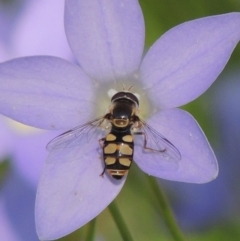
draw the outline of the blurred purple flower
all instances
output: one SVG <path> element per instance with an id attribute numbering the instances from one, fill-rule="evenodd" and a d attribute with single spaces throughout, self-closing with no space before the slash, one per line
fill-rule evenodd
<path id="1" fill-rule="evenodd" d="M 1 185 L 0 198 L 0 216 L 1 224 L 0 235 L 2 240 L 15 241 L 21 241 L 28 240 L 37 241 L 38 239 L 37 234 L 35 229 L 34 214 L 34 206 L 36 191 L 37 190 L 35 185 L 27 180 L 25 176 L 21 175 L 15 166 L 11 167 L 7 176 Z M 29 168 L 29 171 L 38 171 L 38 174 L 40 174 L 40 170 Z M 34 145 L 35 145 L 39 142 L 35 142 Z M 34 162 L 37 162 L 36 157 Z M 32 148 L 31 144 L 29 147 Z"/>
<path id="2" fill-rule="evenodd" d="M 45 149 L 46 142 L 52 138 L 54 134 L 49 132 L 37 131 L 20 133 L 13 129 L 9 123 L 8 119 L 1 116 L 0 121 L 0 160 L 6 158 L 10 158 L 10 166 L 5 175 L 1 177 L 0 200 L 0 234 L 1 240 L 16 241 L 22 241 L 29 240 L 33 241 L 38 240 L 37 234 L 35 229 L 34 212 L 34 205 L 37 186 L 44 158 L 45 158 L 47 153 Z"/>
<path id="3" fill-rule="evenodd" d="M 12 41 L 12 35 L 14 31 L 14 29 L 18 21 L 21 16 L 23 11 L 26 6 L 26 4 L 27 0 L 17 1 L 19 0 L 13 0 L 11 1 L 0 1 L 0 33 L 1 31 L 0 40 L 0 61 L 2 61 L 3 53 L 7 52 L 10 45 L 11 45 Z"/>
<path id="4" fill-rule="evenodd" d="M 240 151 L 239 147 L 240 139 L 240 130 L 239 126 L 240 120 L 240 108 L 239 110 L 240 97 L 239 93 L 240 87 L 240 71 L 232 68 L 227 72 L 223 73 L 212 89 L 205 94 L 205 99 L 209 104 L 204 111 L 210 112 L 214 122 L 214 134 L 216 155 L 219 162 L 220 174 L 215 181 L 205 186 L 197 186 L 192 184 L 174 183 L 161 181 L 173 197 L 173 206 L 181 227 L 189 230 L 196 229 L 205 229 L 225 221 L 233 220 L 238 216 L 240 208 L 239 182 L 240 168 Z"/>
<path id="5" fill-rule="evenodd" d="M 9 1 L 0 2 L 0 28 L 1 32 L 0 41 L 0 62 L 25 55 L 37 55 L 42 54 L 53 55 L 70 60 L 74 59 L 68 44 L 64 31 L 64 27 L 62 23 L 64 6 L 64 0 L 54 0 L 50 1 L 46 0 L 37 0 L 33 1 L 25 0 L 20 1 L 18 0 L 12 0 L 10 5 Z"/>
<path id="6" fill-rule="evenodd" d="M 70 47 L 81 67 L 56 57 L 42 56 L 20 58 L 0 64 L 0 113 L 26 124 L 45 129 L 70 129 L 104 114 L 109 104 L 108 94 L 111 89 L 120 90 L 122 85 L 131 86 L 140 96 L 141 116 L 148 119 L 148 123 L 161 133 L 176 146 L 181 153 L 181 160 L 177 163 L 152 154 L 148 154 L 142 151 L 142 145 L 137 140 L 134 159 L 141 169 L 151 175 L 171 180 L 198 183 L 209 182 L 217 176 L 218 166 L 213 152 L 204 134 L 192 116 L 184 111 L 176 108 L 193 100 L 206 91 L 223 69 L 240 38 L 240 13 L 232 13 L 199 19 L 182 24 L 172 29 L 162 36 L 150 49 L 142 61 L 142 55 L 144 44 L 144 21 L 138 1 L 128 0 L 95 1 L 67 0 L 65 4 L 65 29 Z M 36 225 L 40 239 L 55 239 L 67 234 L 83 225 L 100 213 L 118 194 L 127 178 L 117 181 L 106 175 L 103 179 L 99 175 L 103 169 L 97 136 L 95 141 L 87 142 L 70 149 L 54 149 L 49 155 L 45 164 L 38 189 L 36 205 Z"/>
<path id="7" fill-rule="evenodd" d="M 230 204 L 232 204 L 232 199 L 230 190 L 227 187 L 226 181 L 227 181 L 225 174 L 226 170 L 220 166 L 221 173 L 215 181 L 203 186 L 201 185 L 195 185 L 187 183 L 175 183 L 175 185 L 169 181 L 168 183 L 164 182 L 164 185 L 169 193 L 169 196 L 172 198 L 171 203 L 179 224 L 182 229 L 187 231 L 198 230 L 206 229 L 219 222 L 228 216 Z"/>
<path id="8" fill-rule="evenodd" d="M 216 127 L 218 131 L 217 141 L 219 141 L 217 147 L 220 166 L 224 171 L 222 174 L 226 181 L 226 185 L 231 195 L 228 195 L 228 199 L 231 201 L 228 207 L 228 213 L 229 217 L 238 217 L 240 207 L 239 203 L 240 203 L 239 183 L 240 167 L 240 151 L 239 147 L 240 139 L 240 130 L 239 126 L 240 120 L 240 108 L 239 110 L 240 97 L 239 93 L 240 87 L 240 76 L 239 65 L 236 69 L 232 69 L 227 72 L 221 76 L 220 80 L 221 82 L 217 85 L 212 93 L 212 97 L 211 108 L 213 115 L 217 117 L 216 123 Z"/>

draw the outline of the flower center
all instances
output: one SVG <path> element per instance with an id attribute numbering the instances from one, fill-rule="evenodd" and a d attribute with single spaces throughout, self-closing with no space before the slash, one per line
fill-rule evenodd
<path id="1" fill-rule="evenodd" d="M 140 82 L 138 81 L 134 81 L 124 80 L 122 81 L 114 82 L 110 83 L 96 84 L 96 98 L 95 102 L 96 104 L 96 108 L 95 112 L 96 114 L 95 118 L 103 115 L 109 112 L 109 108 L 111 104 L 111 98 L 117 93 L 123 91 L 128 92 L 128 91 L 132 93 L 138 98 L 139 102 L 139 108 L 137 114 L 138 116 L 144 120 L 145 120 L 155 112 L 156 112 L 156 109 L 149 99 L 146 92 L 142 87 Z"/>

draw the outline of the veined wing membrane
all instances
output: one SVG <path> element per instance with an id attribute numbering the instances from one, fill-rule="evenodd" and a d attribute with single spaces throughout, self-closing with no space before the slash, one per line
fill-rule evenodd
<path id="1" fill-rule="evenodd" d="M 90 139 L 95 135 L 93 134 L 97 134 L 100 128 L 99 128 L 104 121 L 105 119 L 104 117 L 100 117 L 83 125 L 79 126 L 64 133 L 58 136 L 49 142 L 47 146 L 47 150 L 50 151 L 57 149 L 67 148 L 79 146 L 80 149 L 81 147 L 90 142 Z M 98 142 L 98 139 L 96 139 L 96 142 Z"/>
<path id="2" fill-rule="evenodd" d="M 181 160 L 181 155 L 178 149 L 168 140 L 162 135 L 153 128 L 147 124 L 147 123 L 142 120 L 140 120 L 140 125 L 139 130 L 134 134 L 142 134 L 144 138 L 144 149 L 155 152 L 160 154 L 164 157 L 168 159 L 173 159 L 177 161 Z"/>

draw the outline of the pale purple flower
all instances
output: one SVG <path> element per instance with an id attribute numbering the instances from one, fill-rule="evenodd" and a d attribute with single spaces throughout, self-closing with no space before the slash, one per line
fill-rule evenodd
<path id="1" fill-rule="evenodd" d="M 80 66 L 75 65 L 60 58 L 45 56 L 26 57 L 13 60 L 0 65 L 0 113 L 26 124 L 45 129 L 69 129 L 92 120 L 105 114 L 110 103 L 109 90 L 114 89 L 118 91 L 122 90 L 122 84 L 127 87 L 133 85 L 133 91 L 139 94 L 141 115 L 147 122 L 176 146 L 181 154 L 181 159 L 177 163 L 155 154 L 143 152 L 142 143 L 136 141 L 134 160 L 141 169 L 150 175 L 171 180 L 196 183 L 204 183 L 212 180 L 217 176 L 218 168 L 215 156 L 204 134 L 192 116 L 183 110 L 175 108 L 192 101 L 208 89 L 223 69 L 240 38 L 240 13 L 232 13 L 199 19 L 182 24 L 172 29 L 165 34 L 152 46 L 142 60 L 144 44 L 144 21 L 138 0 L 112 0 L 100 1 L 66 0 L 65 5 L 65 29 L 69 44 Z M 103 135 L 94 136 L 89 143 L 82 141 L 79 146 L 54 150 L 50 153 L 44 166 L 37 194 L 36 209 L 36 224 L 39 237 L 43 240 L 56 239 L 67 234 L 84 225 L 98 214 L 114 199 L 121 189 L 126 179 L 118 181 L 106 175 L 102 178 L 103 165 L 101 149 L 98 142 Z"/>
<path id="2" fill-rule="evenodd" d="M 0 62 L 25 55 L 45 55 L 43 54 L 58 56 L 70 60 L 74 59 L 68 44 L 64 31 L 63 20 L 64 0 L 36 0 L 34 1 L 26 0 L 20 1 L 11 1 L 11 4 L 3 2 L 0 2 L 0 29 L 1 33 L 0 40 Z"/>

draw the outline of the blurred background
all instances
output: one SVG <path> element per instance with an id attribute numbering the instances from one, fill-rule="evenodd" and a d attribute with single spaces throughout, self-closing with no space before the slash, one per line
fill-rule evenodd
<path id="1" fill-rule="evenodd" d="M 191 113 L 199 123 L 209 140 L 218 159 L 220 172 L 218 178 L 210 183 L 198 185 L 158 180 L 168 199 L 178 222 L 187 240 L 231 240 L 240 240 L 240 43 L 235 50 L 225 69 L 209 90 L 196 100 L 187 105 L 182 107 Z M 35 229 L 34 218 L 34 202 L 38 180 L 43 162 L 46 156 L 45 145 L 55 136 L 60 133 L 39 130 L 21 125 L 0 116 L 0 240 L 7 241 L 33 241 L 38 240 Z M 17 57 L 29 55 L 54 55 L 73 61 L 74 59 L 67 44 L 63 26 L 63 16 L 64 0 L 0 0 L 0 62 Z M 156 199 L 145 174 L 134 165 L 133 165 L 126 183 L 116 201 L 126 223 L 131 232 L 134 240 L 156 240 L 169 241 L 173 240 L 166 227 L 159 211 Z M 211 15 L 240 11 L 240 0 L 203 0 L 199 1 L 187 0 L 140 0 L 146 24 L 146 50 L 150 47 L 163 33 L 182 22 Z M 96 219 L 96 240 L 122 241 L 120 234 L 108 209 L 106 209 Z M 72 234 L 59 240 L 70 241 L 84 240 L 90 226 L 89 224 Z"/>

